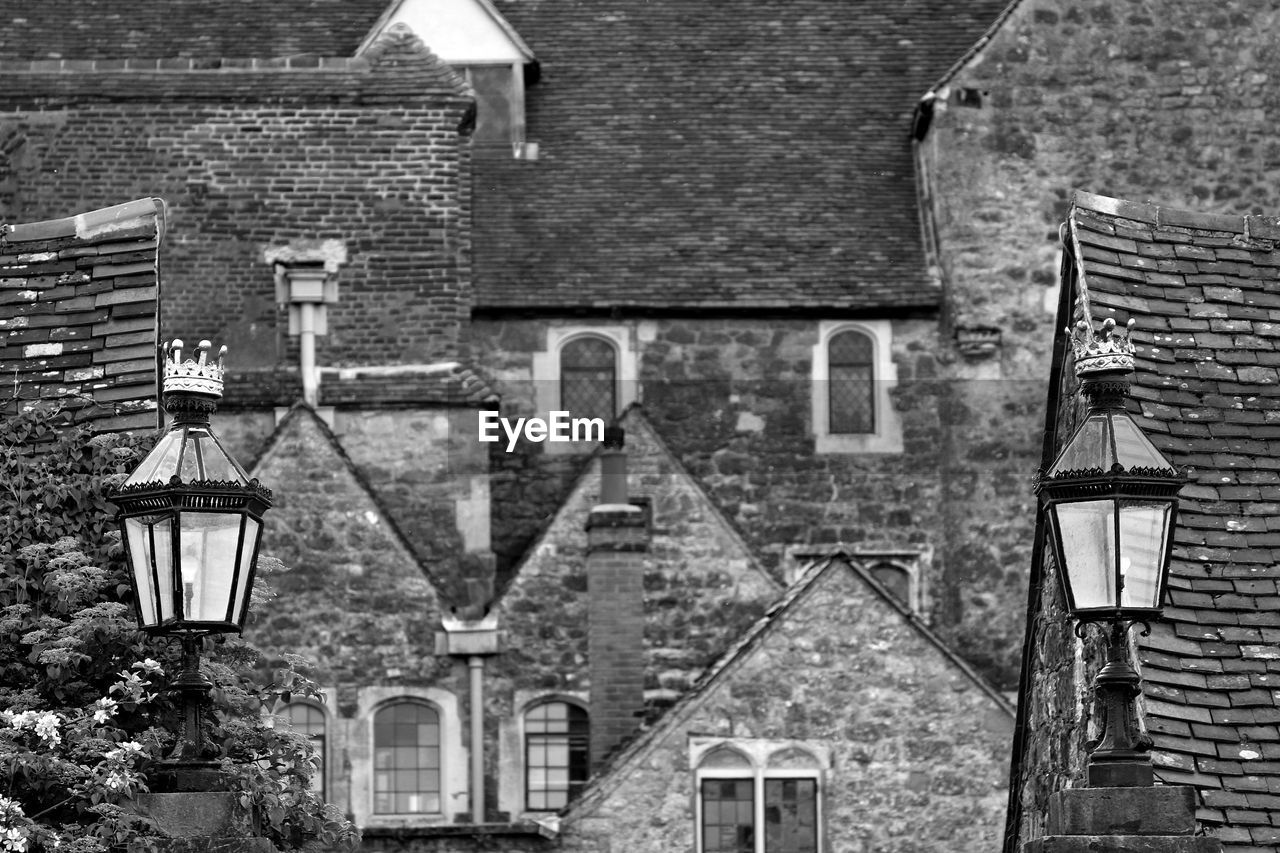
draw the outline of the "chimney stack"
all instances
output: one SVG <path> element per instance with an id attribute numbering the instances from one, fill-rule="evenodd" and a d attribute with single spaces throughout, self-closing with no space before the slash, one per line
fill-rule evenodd
<path id="1" fill-rule="evenodd" d="M 645 555 L 648 549 L 647 523 L 642 509 L 629 503 L 627 491 L 627 470 L 623 428 L 614 425 L 606 429 L 601 457 L 601 502 L 592 509 L 586 525 L 588 544 L 586 561 L 589 607 L 588 646 L 590 686 L 590 768 L 594 774 L 616 748 L 636 731 L 642 713 L 645 663 L 643 581 Z"/>

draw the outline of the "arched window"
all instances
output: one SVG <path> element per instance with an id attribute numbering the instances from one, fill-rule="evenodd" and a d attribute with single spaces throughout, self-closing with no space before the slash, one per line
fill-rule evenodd
<path id="1" fill-rule="evenodd" d="M 319 762 L 316 773 L 312 779 L 312 789 L 324 798 L 326 794 L 325 780 L 326 776 L 326 721 L 324 711 L 313 703 L 296 701 L 288 704 L 281 715 L 292 730 L 307 737 L 311 742 Z"/>
<path id="2" fill-rule="evenodd" d="M 441 794 L 440 726 L 439 715 L 433 708 L 418 702 L 396 701 L 382 708 L 374 715 L 374 813 L 381 814 L 439 813 L 442 809 Z"/>
<path id="3" fill-rule="evenodd" d="M 614 345 L 601 337 L 585 336 L 574 338 L 564 345 L 560 353 L 560 407 L 572 418 L 601 418 L 607 425 L 617 416 L 616 399 L 617 357 Z"/>
<path id="4" fill-rule="evenodd" d="M 832 336 L 828 344 L 829 398 L 829 419 L 828 430 L 830 434 L 866 434 L 875 432 L 874 341 L 867 335 L 855 330 L 847 330 Z"/>
<path id="5" fill-rule="evenodd" d="M 525 713 L 526 773 L 526 809 L 533 811 L 556 810 L 562 808 L 583 789 L 589 774 L 589 722 L 587 712 L 575 704 L 558 701 L 540 703 Z"/>
<path id="6" fill-rule="evenodd" d="M 912 607 L 911 584 L 911 575 L 905 568 L 891 563 L 879 563 L 871 566 L 870 573 L 907 607 Z"/>
<path id="7" fill-rule="evenodd" d="M 752 750 L 755 761 L 726 746 L 716 747 L 704 755 L 697 765 L 699 830 L 698 853 L 818 853 L 821 769 L 818 760 L 805 750 L 787 746 L 768 755 L 760 753 L 764 743 Z"/>

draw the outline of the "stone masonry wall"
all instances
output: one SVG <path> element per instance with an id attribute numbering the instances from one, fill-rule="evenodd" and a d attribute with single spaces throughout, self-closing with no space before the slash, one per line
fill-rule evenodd
<path id="1" fill-rule="evenodd" d="M 997 702 L 851 570 L 841 564 L 830 568 L 795 600 L 709 683 L 700 697 L 673 710 L 649 739 L 621 756 L 612 776 L 569 811 L 556 842 L 537 838 L 469 839 L 369 839 L 367 849 L 419 853 L 484 849 L 532 851 L 550 849 L 604 853 L 635 850 L 694 850 L 694 768 L 690 766 L 690 737 L 785 740 L 831 752 L 831 768 L 822 775 L 824 850 L 900 852 L 926 850 L 988 851 L 996 848 L 1002 829 L 1011 716 L 1007 707 Z"/>
<path id="2" fill-rule="evenodd" d="M 1011 690 L 1015 684 L 1034 507 L 1027 484 L 1038 460 L 1043 384 L 984 378 L 980 371 L 953 363 L 937 342 L 935 321 L 904 320 L 893 323 L 893 357 L 899 380 L 893 398 L 902 420 L 904 450 L 901 454 L 829 455 L 815 453 L 811 424 L 811 357 L 819 333 L 817 320 L 660 319 L 627 321 L 639 362 L 639 398 L 648 421 L 778 579 L 792 569 L 790 551 L 840 542 L 852 550 L 918 550 L 927 555 L 926 610 L 936 627 L 998 683 Z M 521 553 L 561 497 L 578 458 L 548 453 L 545 445 L 524 445 L 511 454 L 493 450 L 495 542 L 501 579 L 509 555 Z M 472 327 L 478 359 L 492 371 L 507 417 L 534 412 L 533 354 L 545 347 L 547 329 L 570 321 L 477 319 Z"/>

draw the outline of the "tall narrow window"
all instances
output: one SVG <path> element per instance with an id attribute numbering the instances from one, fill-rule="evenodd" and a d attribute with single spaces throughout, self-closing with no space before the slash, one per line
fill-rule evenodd
<path id="1" fill-rule="evenodd" d="M 384 707 L 374 716 L 374 813 L 382 814 L 441 813 L 441 788 L 440 733 L 439 715 L 434 709 L 417 702 L 399 701 Z"/>
<path id="2" fill-rule="evenodd" d="M 829 340 L 829 434 L 866 434 L 875 432 L 874 345 L 870 336 L 851 330 L 837 333 Z"/>
<path id="3" fill-rule="evenodd" d="M 599 337 L 578 337 L 566 343 L 560 352 L 560 406 L 572 418 L 600 418 L 609 424 L 616 416 L 616 353 L 612 344 Z"/>
<path id="4" fill-rule="evenodd" d="M 531 708 L 525 716 L 526 758 L 526 808 L 532 811 L 555 810 L 562 808 L 581 791 L 588 777 L 589 722 L 587 713 L 577 705 L 565 702 L 547 702 Z"/>
<path id="5" fill-rule="evenodd" d="M 307 702 L 292 702 L 286 706 L 283 716 L 292 730 L 307 737 L 311 742 L 319 763 L 316 773 L 312 779 L 311 786 L 323 799 L 326 794 L 325 778 L 326 770 L 325 762 L 326 748 L 326 722 L 323 710 Z"/>

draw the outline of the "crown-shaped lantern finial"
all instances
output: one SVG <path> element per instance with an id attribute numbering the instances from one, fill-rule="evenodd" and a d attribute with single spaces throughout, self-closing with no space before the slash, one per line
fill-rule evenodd
<path id="1" fill-rule="evenodd" d="M 1122 330 L 1116 332 L 1116 321 L 1109 317 L 1103 323 L 1097 334 L 1088 319 L 1079 319 L 1074 329 L 1068 329 L 1075 357 L 1075 372 L 1078 377 L 1104 372 L 1131 371 L 1134 366 L 1134 346 L 1129 336 L 1136 322 L 1131 318 Z"/>
<path id="2" fill-rule="evenodd" d="M 210 341 L 202 340 L 198 345 L 198 359 L 182 360 L 183 341 L 176 339 L 165 345 L 166 355 L 164 369 L 163 390 L 167 395 L 175 392 L 200 394 L 218 398 L 222 397 L 224 368 L 223 360 L 227 350 L 225 345 L 220 348 L 216 363 L 209 360 Z"/>

